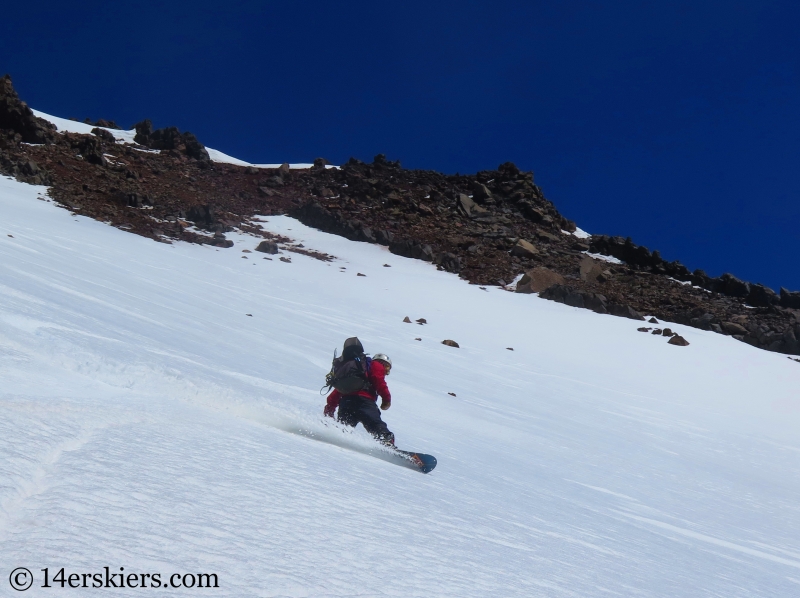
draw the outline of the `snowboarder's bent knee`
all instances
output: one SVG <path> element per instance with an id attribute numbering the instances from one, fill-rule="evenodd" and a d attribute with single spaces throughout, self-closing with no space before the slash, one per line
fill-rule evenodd
<path id="1" fill-rule="evenodd" d="M 327 378 L 328 386 L 335 389 L 328 396 L 324 414 L 333 418 L 338 406 L 338 421 L 349 426 L 355 426 L 360 422 L 370 434 L 385 444 L 394 446 L 394 436 L 382 419 L 377 404 L 377 397 L 382 397 L 380 409 L 385 410 L 391 406 L 391 395 L 385 380 L 393 365 L 387 355 L 380 353 L 371 358 L 365 355 L 363 347 L 358 339 L 354 337 L 345 341 L 342 355 L 334 358 L 332 368 Z"/>

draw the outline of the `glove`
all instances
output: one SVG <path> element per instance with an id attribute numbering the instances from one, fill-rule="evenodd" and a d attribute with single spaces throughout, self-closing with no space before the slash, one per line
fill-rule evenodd
<path id="1" fill-rule="evenodd" d="M 380 406 L 381 410 L 388 410 L 391 406 L 391 401 L 383 398 Z"/>
<path id="2" fill-rule="evenodd" d="M 324 409 L 324 416 L 333 418 L 334 416 L 335 408 L 329 407 L 331 406 L 326 405 Z"/>

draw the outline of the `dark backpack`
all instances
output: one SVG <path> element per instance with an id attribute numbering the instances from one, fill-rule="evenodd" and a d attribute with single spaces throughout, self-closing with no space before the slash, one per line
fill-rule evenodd
<path id="1" fill-rule="evenodd" d="M 335 352 L 330 372 L 326 375 L 326 385 L 328 389 L 334 388 L 343 395 L 350 395 L 366 389 L 372 389 L 368 378 L 371 360 L 366 355 L 360 342 L 355 336 L 345 341 L 342 355 L 337 357 Z"/>

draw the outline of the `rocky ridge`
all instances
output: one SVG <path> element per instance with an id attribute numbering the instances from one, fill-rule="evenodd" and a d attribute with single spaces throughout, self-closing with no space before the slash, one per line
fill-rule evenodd
<path id="1" fill-rule="evenodd" d="M 177 240 L 231 247 L 224 234 L 236 228 L 275 243 L 289 243 L 262 230 L 252 216 L 288 213 L 311 226 L 355 240 L 386 245 L 392 253 L 428 261 L 475 284 L 506 286 L 525 272 L 515 290 L 603 313 L 641 320 L 643 314 L 733 336 L 760 348 L 800 355 L 800 293 L 781 289 L 779 294 L 762 285 L 744 282 L 729 274 L 713 279 L 700 270 L 691 271 L 679 262 L 667 262 L 657 253 L 623 238 L 598 235 L 586 239 L 576 235 L 576 224 L 559 213 L 535 183 L 533 173 L 520 171 L 512 162 L 472 175 L 446 175 L 432 171 L 407 169 L 379 154 L 370 164 L 352 158 L 339 168 L 328 168 L 321 158 L 308 170 L 252 168 L 212 162 L 204 146 L 192 134 L 173 127 L 155 130 L 147 119 L 136 125 L 136 144 L 118 144 L 106 126 L 97 126 L 90 135 L 58 134 L 50 123 L 36 118 L 15 93 L 8 75 L 0 81 L 0 172 L 29 183 L 48 185 L 50 196 L 68 209 L 161 242 Z"/>

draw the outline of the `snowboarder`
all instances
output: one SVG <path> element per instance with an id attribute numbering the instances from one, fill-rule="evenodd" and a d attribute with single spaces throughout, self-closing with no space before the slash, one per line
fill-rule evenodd
<path id="1" fill-rule="evenodd" d="M 391 395 L 384 377 L 390 374 L 392 364 L 391 359 L 383 353 L 379 353 L 370 358 L 365 355 L 360 341 L 356 337 L 346 340 L 341 358 L 335 358 L 329 379 L 329 385 L 335 388 L 327 398 L 327 403 L 324 412 L 324 416 L 333 417 L 338 406 L 338 421 L 348 426 L 355 427 L 359 422 L 373 436 L 379 441 L 388 446 L 394 447 L 394 435 L 382 420 L 377 404 L 377 397 L 381 397 L 380 409 L 385 411 L 391 407 Z"/>

